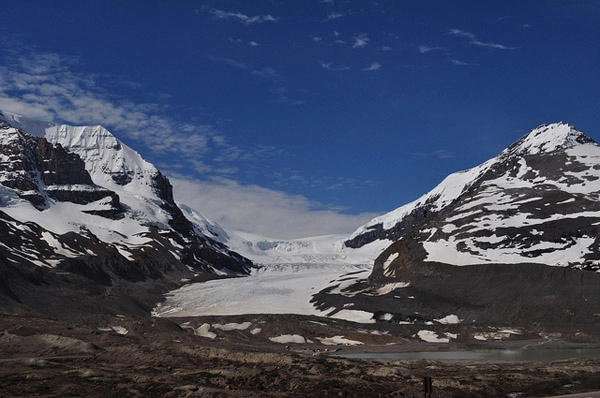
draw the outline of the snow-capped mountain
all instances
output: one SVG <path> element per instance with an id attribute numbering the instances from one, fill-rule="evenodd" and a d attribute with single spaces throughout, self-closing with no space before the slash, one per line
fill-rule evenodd
<path id="1" fill-rule="evenodd" d="M 56 125 L 38 122 L 3 111 L 0 115 L 0 215 L 2 219 L 0 250 L 0 261 L 5 275 L 35 275 L 34 281 L 46 283 L 57 274 L 75 273 L 102 285 L 111 285 L 123 280 L 135 282 L 151 279 L 175 280 L 201 273 L 248 274 L 252 266 L 251 261 L 236 253 L 222 243 L 207 236 L 185 216 L 173 199 L 172 188 L 167 178 L 156 168 L 102 127 Z M 18 303 L 26 299 L 18 291 L 27 291 L 27 277 L 1 280 L 0 286 L 4 294 Z M 33 130 L 38 136 L 27 133 L 26 128 Z"/>
<path id="2" fill-rule="evenodd" d="M 398 242 L 409 236 L 425 250 L 423 261 L 439 262 L 456 265 L 491 263 L 530 263 L 598 269 L 600 257 L 597 225 L 600 219 L 600 147 L 591 139 L 571 126 L 559 123 L 538 127 L 492 159 L 474 168 L 450 175 L 430 192 L 413 202 L 373 220 L 355 232 L 346 243 L 352 247 L 384 236 Z M 388 257 L 382 260 L 386 265 L 384 274 L 392 277 L 394 268 L 402 259 L 398 253 L 388 251 Z M 389 255 L 395 256 L 396 262 Z"/>
<path id="3" fill-rule="evenodd" d="M 316 300 L 319 308 L 350 308 L 373 313 L 376 319 L 403 321 L 432 321 L 452 314 L 471 321 L 502 322 L 510 320 L 522 323 L 574 322 L 595 323 L 600 306 L 596 298 L 600 290 L 600 262 L 600 145 L 568 124 L 557 123 L 538 127 L 493 158 L 474 168 L 450 175 L 431 191 L 415 201 L 373 220 L 357 230 L 345 243 L 349 247 L 359 247 L 381 240 L 395 241 L 376 259 L 368 280 L 320 293 Z"/>

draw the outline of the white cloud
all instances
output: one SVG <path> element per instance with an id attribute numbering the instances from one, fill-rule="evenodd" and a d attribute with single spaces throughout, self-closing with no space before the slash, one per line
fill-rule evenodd
<path id="1" fill-rule="evenodd" d="M 169 167 L 174 169 L 185 166 L 202 173 L 216 173 L 229 174 L 237 170 L 230 163 L 236 161 L 248 162 L 257 156 L 265 158 L 265 151 L 274 153 L 274 148 L 237 148 L 222 134 L 209 124 L 194 123 L 173 118 L 168 106 L 155 103 L 136 103 L 107 92 L 102 88 L 101 79 L 98 75 L 75 72 L 72 67 L 77 64 L 77 59 L 56 54 L 22 51 L 21 56 L 13 56 L 0 67 L 0 109 L 46 121 L 79 125 L 101 124 L 124 140 L 135 140 L 139 150 L 149 149 L 156 158 L 166 154 L 177 154 Z M 266 68 L 255 72 L 260 76 L 271 79 L 277 78 L 276 71 Z M 248 69 L 246 65 L 229 59 L 219 58 L 219 62 L 227 63 L 239 68 Z"/>
<path id="2" fill-rule="evenodd" d="M 252 75 L 274 81 L 278 81 L 281 79 L 281 75 L 272 67 L 266 67 L 259 69 L 245 63 L 230 58 L 211 55 L 206 56 L 210 61 L 219 63 L 239 69 L 245 70 L 249 71 Z"/>
<path id="3" fill-rule="evenodd" d="M 278 148 L 259 146 L 248 148 L 241 148 L 231 144 L 228 139 L 211 126 L 180 121 L 172 118 L 167 107 L 153 103 L 137 103 L 117 98 L 103 90 L 99 76 L 74 72 L 72 66 L 77 64 L 77 59 L 50 53 L 32 53 L 13 58 L 13 63 L 0 66 L 0 108 L 42 120 L 75 124 L 102 124 L 118 136 L 128 138 L 158 154 L 167 154 L 174 159 L 170 164 L 158 165 L 167 174 L 180 176 L 172 179 L 178 200 L 190 205 L 223 226 L 279 238 L 287 238 L 336 233 L 349 233 L 375 216 L 375 214 L 346 215 L 333 208 L 326 208 L 301 196 L 292 195 L 254 185 L 243 185 L 230 179 L 216 179 L 211 182 L 190 180 L 180 177 L 193 171 L 214 175 L 231 175 L 239 171 L 240 162 L 249 162 L 278 153 Z M 230 59 L 213 57 L 213 61 L 223 62 L 235 67 L 255 71 L 246 65 Z M 266 68 L 255 72 L 270 78 L 277 71 Z"/>
<path id="4" fill-rule="evenodd" d="M 356 36 L 352 39 L 354 40 L 352 46 L 354 48 L 362 48 L 367 46 L 370 40 L 367 34 L 360 34 Z"/>
<path id="5" fill-rule="evenodd" d="M 496 43 L 490 42 L 486 42 L 479 40 L 477 36 L 473 33 L 465 31 L 458 29 L 450 29 L 448 32 L 449 34 L 454 36 L 461 37 L 469 39 L 469 43 L 476 46 L 496 49 L 507 50 L 513 50 L 517 47 L 511 47 Z"/>
<path id="6" fill-rule="evenodd" d="M 352 69 L 349 66 L 345 65 L 334 65 L 333 62 L 329 61 L 330 62 L 320 62 L 322 69 L 333 71 L 343 71 Z"/>
<path id="7" fill-rule="evenodd" d="M 273 81 L 279 81 L 281 78 L 280 74 L 277 72 L 275 68 L 271 67 L 266 67 L 262 69 L 256 69 L 251 72 L 253 75 L 266 79 Z"/>
<path id="8" fill-rule="evenodd" d="M 231 59 L 231 58 L 215 56 L 213 55 L 208 55 L 207 57 L 210 61 L 224 64 L 233 67 L 240 69 L 248 69 L 249 67 L 245 63 Z"/>
<path id="9" fill-rule="evenodd" d="M 211 9 L 210 12 L 214 18 L 219 19 L 233 19 L 239 21 L 245 25 L 249 25 L 257 23 L 272 22 L 276 22 L 277 18 L 274 17 L 269 14 L 265 15 L 251 16 L 241 13 L 237 12 L 227 12 L 222 10 L 216 9 Z"/>
<path id="10" fill-rule="evenodd" d="M 470 32 L 463 31 L 459 29 L 451 29 L 447 32 L 451 35 L 457 36 L 460 37 L 468 38 L 472 40 L 474 40 L 476 39 L 476 35 Z"/>
<path id="11" fill-rule="evenodd" d="M 341 13 L 332 12 L 334 13 L 329 13 L 324 22 L 326 22 L 338 19 L 343 17 L 345 15 Z"/>
<path id="12" fill-rule="evenodd" d="M 435 47 L 424 45 L 420 45 L 416 47 L 421 54 L 425 54 L 434 51 L 445 51 L 445 48 L 441 47 Z"/>
<path id="13" fill-rule="evenodd" d="M 364 71 L 376 71 L 380 69 L 381 69 L 381 64 L 377 62 L 372 62 L 368 67 L 361 69 Z"/>
<path id="14" fill-rule="evenodd" d="M 505 50 L 513 50 L 517 48 L 515 47 L 511 47 L 496 43 L 488 42 L 484 42 L 477 40 L 472 40 L 470 43 L 477 46 Z"/>
<path id="15" fill-rule="evenodd" d="M 468 63 L 457 59 L 450 59 L 450 62 L 454 64 L 454 65 L 461 66 L 479 66 L 479 64 Z"/>
<path id="16" fill-rule="evenodd" d="M 444 149 L 439 149 L 429 152 L 421 152 L 415 153 L 416 156 L 421 157 L 433 157 L 442 160 L 455 158 L 455 154 L 452 152 L 448 150 Z"/>
<path id="17" fill-rule="evenodd" d="M 312 202 L 303 196 L 290 194 L 254 185 L 243 185 L 231 180 L 201 181 L 169 177 L 173 185 L 176 201 L 187 204 L 211 220 L 226 228 L 259 234 L 267 237 L 287 239 L 341 233 L 349 234 L 373 218 L 378 214 L 367 213 L 356 215 L 342 214 L 335 209 L 324 209 L 321 204 Z"/>

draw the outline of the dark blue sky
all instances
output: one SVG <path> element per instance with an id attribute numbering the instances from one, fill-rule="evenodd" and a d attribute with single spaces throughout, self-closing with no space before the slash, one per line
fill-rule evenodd
<path id="1" fill-rule="evenodd" d="M 340 0 L 268 1 L 21 1 L 2 4 L 0 92 L 0 108 L 52 121 L 76 124 L 101 124 L 162 169 L 178 184 L 189 189 L 178 196 L 223 225 L 265 234 L 293 236 L 310 233 L 349 232 L 375 214 L 387 212 L 424 194 L 450 173 L 474 166 L 492 157 L 538 124 L 565 121 L 598 140 L 599 113 L 600 1 L 344 1 Z M 299 228 L 289 226 L 287 234 L 270 227 L 286 216 Z M 278 211 L 275 202 L 286 203 Z M 202 189 L 190 189 L 192 182 Z"/>

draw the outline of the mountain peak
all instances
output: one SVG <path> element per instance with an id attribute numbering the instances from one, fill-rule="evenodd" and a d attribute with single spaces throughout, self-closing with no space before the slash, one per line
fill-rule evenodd
<path id="1" fill-rule="evenodd" d="M 567 149 L 582 144 L 596 144 L 595 141 L 576 129 L 574 126 L 559 122 L 560 123 L 545 124 L 541 125 L 530 132 L 517 141 L 500 154 L 502 156 L 519 155 L 517 156 L 532 155 L 543 153 L 547 153 L 562 149 Z"/>

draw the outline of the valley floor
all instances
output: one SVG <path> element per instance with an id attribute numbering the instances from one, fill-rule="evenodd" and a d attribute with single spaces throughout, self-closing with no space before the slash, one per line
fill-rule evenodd
<path id="1" fill-rule="evenodd" d="M 548 347 L 593 346 L 557 338 L 545 339 L 536 334 L 511 335 L 504 340 L 481 342 L 455 341 L 439 344 L 429 343 L 415 337 L 420 327 L 413 325 L 373 324 L 365 325 L 339 320 L 297 315 L 258 315 L 175 318 L 139 318 L 95 316 L 68 322 L 31 316 L 1 315 L 0 323 L 0 396 L 62 396 L 227 397 L 421 397 L 423 376 L 433 377 L 433 397 L 509 397 L 547 396 L 600 389 L 600 359 L 574 359 L 544 363 L 406 360 L 361 360 L 336 357 L 331 354 L 375 351 L 384 352 L 522 347 L 542 343 Z M 457 329 L 467 326 L 453 325 Z"/>

